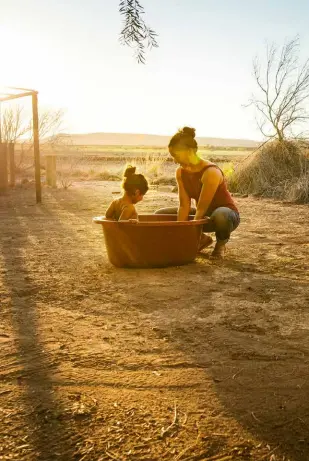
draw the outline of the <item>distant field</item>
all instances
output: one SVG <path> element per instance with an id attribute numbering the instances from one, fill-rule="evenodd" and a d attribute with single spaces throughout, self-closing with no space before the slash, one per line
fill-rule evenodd
<path id="1" fill-rule="evenodd" d="M 43 170 L 46 165 L 46 156 L 51 154 L 57 156 L 57 169 L 58 181 L 64 184 L 71 184 L 72 180 L 111 180 L 120 181 L 127 163 L 137 166 L 138 170 L 146 175 L 151 182 L 160 180 L 162 184 L 174 184 L 176 166 L 168 152 L 168 149 L 163 147 L 123 146 L 74 145 L 59 146 L 55 149 L 43 144 L 41 148 L 41 163 Z M 215 148 L 211 146 L 202 146 L 199 150 L 201 157 L 217 163 L 227 175 L 233 169 L 233 165 L 237 164 L 253 152 L 254 148 Z M 24 156 L 16 148 L 16 161 L 22 177 L 33 177 L 33 153 L 29 150 Z"/>
<path id="2" fill-rule="evenodd" d="M 92 145 L 85 145 L 69 144 L 65 145 L 51 146 L 48 144 L 41 143 L 40 149 L 42 156 L 53 154 L 59 155 L 98 156 L 102 158 L 120 160 L 124 158 L 134 159 L 136 157 L 162 156 L 164 155 L 169 156 L 167 147 L 149 146 L 140 146 Z M 200 146 L 199 151 L 200 155 L 205 158 L 222 158 L 228 157 L 229 162 L 233 158 L 239 158 L 240 159 L 248 155 L 255 150 L 255 148 L 212 146 Z M 24 156 L 33 155 L 30 149 L 24 148 Z M 20 149 L 17 143 L 16 148 L 16 154 L 20 153 Z"/>
<path id="3" fill-rule="evenodd" d="M 75 146 L 75 145 L 56 153 L 62 155 L 66 154 L 98 157 L 103 160 L 115 161 L 128 160 L 133 160 L 137 158 L 153 156 L 166 156 L 168 160 L 172 161 L 171 157 L 169 157 L 167 148 L 152 146 L 154 147 L 132 146 L 105 146 L 85 145 Z M 215 161 L 217 160 L 236 161 L 249 155 L 254 149 L 242 148 L 215 148 L 211 146 L 201 146 L 198 151 L 203 158 L 209 158 Z"/>
<path id="4" fill-rule="evenodd" d="M 122 146 L 104 145 L 106 146 L 98 145 L 74 145 L 78 148 L 90 152 L 96 151 L 94 152 L 103 152 L 108 151 L 119 152 L 128 151 L 132 152 L 151 151 L 159 151 L 161 152 L 168 151 L 167 147 L 149 146 Z M 200 146 L 199 151 L 209 151 L 214 152 L 212 151 L 231 152 L 246 152 L 254 150 L 254 148 L 232 147 L 204 146 Z"/>

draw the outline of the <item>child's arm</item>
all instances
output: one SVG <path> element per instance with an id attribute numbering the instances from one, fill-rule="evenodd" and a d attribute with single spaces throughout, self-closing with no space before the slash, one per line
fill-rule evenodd
<path id="1" fill-rule="evenodd" d="M 123 221 L 133 219 L 137 219 L 138 217 L 137 213 L 134 206 L 132 205 L 127 205 L 123 210 L 119 219 L 119 221 Z"/>
<path id="2" fill-rule="evenodd" d="M 108 219 L 113 219 L 114 215 L 114 201 L 113 201 L 108 208 L 105 214 L 105 217 Z"/>

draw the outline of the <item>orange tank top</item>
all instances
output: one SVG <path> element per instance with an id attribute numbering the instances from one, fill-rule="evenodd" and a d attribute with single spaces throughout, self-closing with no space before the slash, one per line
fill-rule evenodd
<path id="1" fill-rule="evenodd" d="M 199 199 L 203 184 L 201 180 L 205 170 L 211 167 L 214 167 L 220 170 L 223 176 L 223 181 L 218 187 L 216 191 L 212 201 L 207 211 L 207 216 L 210 216 L 214 210 L 220 207 L 226 207 L 238 212 L 236 205 L 230 193 L 227 188 L 226 180 L 222 171 L 218 166 L 214 164 L 210 164 L 205 166 L 201 171 L 192 173 L 185 170 L 186 169 L 181 169 L 181 175 L 184 187 L 186 191 L 190 198 L 195 200 L 197 206 Z"/>

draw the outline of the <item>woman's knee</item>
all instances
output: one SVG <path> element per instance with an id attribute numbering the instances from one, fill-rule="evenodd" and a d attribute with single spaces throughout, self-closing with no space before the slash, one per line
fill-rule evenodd
<path id="1" fill-rule="evenodd" d="M 215 210 L 211 216 L 211 220 L 216 234 L 217 240 L 224 241 L 228 241 L 232 232 L 238 227 L 239 223 L 239 215 L 234 211 L 226 207 L 222 207 Z"/>
<path id="2" fill-rule="evenodd" d="M 212 221 L 215 226 L 215 227 L 224 228 L 230 225 L 231 221 L 231 211 L 233 211 L 229 209 L 224 207 L 219 207 L 221 208 L 218 208 L 212 213 L 211 218 Z"/>

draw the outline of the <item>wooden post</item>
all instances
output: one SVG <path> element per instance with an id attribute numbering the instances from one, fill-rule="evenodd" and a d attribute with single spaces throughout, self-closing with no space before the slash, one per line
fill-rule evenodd
<path id="1" fill-rule="evenodd" d="M 36 202 L 39 203 L 41 202 L 41 188 L 40 165 L 40 159 L 39 136 L 39 130 L 38 107 L 38 99 L 36 91 L 35 93 L 32 93 L 32 100 L 33 122 L 33 131 L 34 149 L 35 171 L 36 196 Z"/>
<path id="2" fill-rule="evenodd" d="M 7 144 L 5 143 L 0 143 L 0 194 L 4 194 L 7 192 L 8 186 L 8 172 L 7 151 Z"/>
<path id="3" fill-rule="evenodd" d="M 51 186 L 52 167 L 52 157 L 50 156 L 46 156 L 46 162 L 45 166 L 46 170 L 46 182 L 48 186 Z"/>
<path id="4" fill-rule="evenodd" d="M 46 156 L 46 181 L 48 185 L 55 188 L 56 186 L 56 156 L 48 155 L 50 156 Z"/>
<path id="5" fill-rule="evenodd" d="M 52 187 L 57 187 L 57 172 L 56 167 L 57 169 L 56 164 L 56 157 L 54 154 L 53 159 L 53 174 Z"/>
<path id="6" fill-rule="evenodd" d="M 9 144 L 8 142 L 8 149 L 9 161 L 10 179 L 10 186 L 13 187 L 15 186 L 15 153 L 14 149 L 15 147 L 14 143 L 10 142 Z"/>

